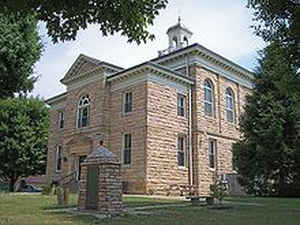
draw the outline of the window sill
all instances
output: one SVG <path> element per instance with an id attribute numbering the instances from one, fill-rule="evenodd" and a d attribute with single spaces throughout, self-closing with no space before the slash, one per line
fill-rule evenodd
<path id="1" fill-rule="evenodd" d="M 128 116 L 132 115 L 132 111 L 130 112 L 124 112 L 123 111 L 122 116 Z"/>
<path id="2" fill-rule="evenodd" d="M 204 115 L 204 118 L 212 122 L 217 122 L 217 118 L 214 116 Z"/>
<path id="3" fill-rule="evenodd" d="M 131 165 L 129 164 L 122 164 L 122 170 L 123 168 L 126 169 L 131 168 Z"/>
<path id="4" fill-rule="evenodd" d="M 186 116 L 182 116 L 177 114 L 177 118 L 179 119 L 188 120 L 188 117 Z"/>
<path id="5" fill-rule="evenodd" d="M 215 172 L 217 170 L 214 168 L 209 167 L 209 169 L 211 172 Z"/>
<path id="6" fill-rule="evenodd" d="M 181 170 L 187 170 L 189 168 L 185 166 L 178 166 L 178 169 Z"/>
<path id="7" fill-rule="evenodd" d="M 235 127 L 237 130 L 239 127 L 239 126 L 237 122 L 232 122 L 225 120 L 226 124 L 230 125 L 231 127 Z"/>

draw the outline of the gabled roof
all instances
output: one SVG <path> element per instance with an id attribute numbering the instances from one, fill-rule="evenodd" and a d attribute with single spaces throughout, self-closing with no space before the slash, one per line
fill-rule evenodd
<path id="1" fill-rule="evenodd" d="M 171 70 L 168 68 L 150 61 L 148 61 L 132 67 L 116 73 L 111 75 L 107 78 L 107 82 L 108 81 L 120 80 L 124 78 L 138 73 L 144 71 L 151 71 L 172 79 L 172 80 L 176 80 L 187 84 L 193 84 L 194 82 L 192 79 L 182 74 L 175 71 Z"/>
<path id="2" fill-rule="evenodd" d="M 85 74 L 98 68 L 103 67 L 112 71 L 113 72 L 111 73 L 119 71 L 124 69 L 123 68 L 106 62 L 105 61 L 101 61 L 97 59 L 87 56 L 83 54 L 80 54 L 66 74 L 62 80 L 61 78 L 61 82 L 65 84 L 69 82 L 68 81 L 72 80 L 76 75 L 76 77 L 81 74 Z"/>

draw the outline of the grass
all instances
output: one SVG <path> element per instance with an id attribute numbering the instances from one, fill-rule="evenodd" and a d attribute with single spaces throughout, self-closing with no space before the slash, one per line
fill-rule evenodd
<path id="1" fill-rule="evenodd" d="M 46 209 L 55 208 L 56 204 L 55 196 L 29 195 L 20 196 L 22 195 L 0 194 L 0 225 L 99 225 L 103 224 L 114 225 L 131 225 L 140 224 L 150 225 L 154 224 L 167 225 L 178 225 L 182 224 L 193 225 L 270 225 L 295 225 L 299 224 L 300 218 L 300 199 L 276 198 L 228 198 L 232 207 L 225 209 L 217 209 L 201 206 L 173 207 L 162 209 L 150 210 L 155 214 L 150 216 L 140 215 L 131 215 L 109 219 L 98 220 L 88 216 L 76 216 L 72 214 L 64 213 L 55 213 L 47 211 Z M 124 202 L 127 207 L 150 205 L 182 203 L 179 201 L 171 201 L 145 198 L 125 197 Z M 73 207 L 76 203 L 76 196 L 71 196 L 71 204 Z M 259 206 L 251 205 L 253 203 L 260 204 Z"/>

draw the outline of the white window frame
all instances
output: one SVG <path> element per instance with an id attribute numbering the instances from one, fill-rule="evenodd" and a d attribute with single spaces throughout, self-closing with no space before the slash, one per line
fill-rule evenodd
<path id="1" fill-rule="evenodd" d="M 179 168 L 186 168 L 188 164 L 187 159 L 187 140 L 186 135 L 179 135 L 177 138 L 177 164 Z M 183 153 L 183 165 L 179 165 L 179 159 L 178 161 L 179 155 L 179 153 Z M 183 149 L 180 149 L 179 146 L 179 140 L 182 139 L 183 141 Z"/>
<path id="2" fill-rule="evenodd" d="M 130 133 L 124 133 L 122 136 L 122 165 L 125 167 L 130 167 L 132 160 L 132 134 Z M 129 151 L 130 157 L 130 161 L 129 163 L 125 163 L 125 151 Z M 128 135 L 130 135 L 130 145 L 128 148 L 125 146 L 126 136 Z"/>
<path id="3" fill-rule="evenodd" d="M 76 121 L 76 125 L 79 129 L 88 127 L 90 124 L 90 100 L 89 95 L 84 95 L 86 96 L 82 96 L 79 101 L 78 106 Z M 82 126 L 82 119 L 83 121 L 82 112 L 86 109 L 87 111 L 87 121 L 85 126 Z"/>
<path id="4" fill-rule="evenodd" d="M 215 170 L 217 166 L 217 140 L 212 138 L 208 138 L 208 166 L 211 170 Z M 213 167 L 211 167 L 211 159 L 213 159 Z M 211 149 L 211 146 L 213 146 L 213 148 Z M 212 151 L 210 151 L 213 150 L 213 154 Z"/>
<path id="5" fill-rule="evenodd" d="M 206 116 L 214 117 L 215 113 L 214 112 L 214 86 L 211 80 L 209 79 L 205 79 L 204 84 L 204 112 Z M 211 93 L 211 101 L 207 100 L 206 97 L 206 90 L 210 91 Z M 209 105 L 211 109 L 211 116 L 206 110 L 206 105 Z M 209 85 L 206 85 L 207 84 Z"/>
<path id="6" fill-rule="evenodd" d="M 63 156 L 63 150 L 61 145 L 58 145 L 56 148 L 56 153 L 55 162 L 56 162 L 55 164 L 56 172 L 60 172 L 62 170 Z M 60 159 L 60 167 L 58 170 L 58 162 Z"/>
<path id="7" fill-rule="evenodd" d="M 128 114 L 132 113 L 132 107 L 133 97 L 132 92 L 125 92 L 123 95 L 123 114 Z M 130 111 L 126 112 L 125 109 L 126 111 L 126 105 L 129 104 L 130 104 Z M 129 102 L 127 102 L 127 95 L 130 95 L 131 97 Z"/>
<path id="8" fill-rule="evenodd" d="M 64 111 L 58 111 L 58 127 L 59 129 L 63 129 L 65 125 L 65 120 Z"/>
<path id="9" fill-rule="evenodd" d="M 225 96 L 226 110 L 226 121 L 232 123 L 236 123 L 236 119 L 235 106 L 235 95 L 232 89 L 231 88 L 227 88 L 225 94 L 226 98 Z M 229 120 L 229 113 L 232 113 L 232 120 Z M 228 100 L 232 102 L 229 104 L 228 105 Z M 232 107 L 231 109 L 230 105 L 231 103 Z"/>
<path id="10" fill-rule="evenodd" d="M 177 94 L 177 115 L 182 117 L 186 117 L 186 96 L 184 94 L 178 93 Z M 184 106 L 180 105 L 181 103 L 181 99 L 183 99 L 183 105 Z M 180 114 L 181 111 L 179 110 L 183 110 L 183 115 Z"/>

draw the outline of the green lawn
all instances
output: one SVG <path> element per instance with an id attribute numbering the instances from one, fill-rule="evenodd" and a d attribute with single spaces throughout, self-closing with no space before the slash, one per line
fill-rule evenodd
<path id="1" fill-rule="evenodd" d="M 216 209 L 203 206 L 171 207 L 163 209 L 151 210 L 155 215 L 131 215 L 109 219 L 99 220 L 86 216 L 76 216 L 72 214 L 62 213 L 52 213 L 45 209 L 56 208 L 55 196 L 43 196 L 39 195 L 31 196 L 27 196 L 0 194 L 0 225 L 96 225 L 100 224 L 117 225 L 139 225 L 143 224 L 160 225 L 177 225 L 181 224 L 188 225 L 266 225 L 296 225 L 300 224 L 300 199 L 274 198 L 228 198 L 227 200 L 231 202 L 226 209 Z M 152 205 L 173 203 L 177 201 L 172 201 L 143 198 L 133 198 L 124 198 L 125 205 L 129 207 L 145 205 Z M 70 198 L 73 206 L 76 201 L 75 195 Z M 256 204 L 260 204 L 259 206 L 251 205 L 247 205 L 244 203 Z"/>

